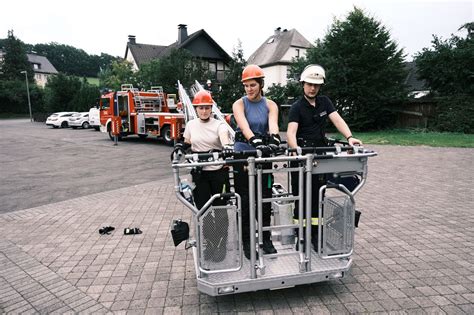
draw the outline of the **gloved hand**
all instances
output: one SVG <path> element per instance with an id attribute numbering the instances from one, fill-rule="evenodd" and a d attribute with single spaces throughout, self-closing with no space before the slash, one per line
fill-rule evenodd
<path id="1" fill-rule="evenodd" d="M 277 151 L 279 148 L 281 141 L 280 135 L 278 134 L 271 134 L 270 137 L 269 141 L 269 145 L 268 145 L 272 151 Z"/>
<path id="2" fill-rule="evenodd" d="M 186 150 L 190 147 L 190 144 L 179 142 L 177 143 L 176 143 L 170 157 L 171 161 L 173 161 L 176 155 L 177 159 L 178 158 L 185 155 L 186 154 Z"/>
<path id="3" fill-rule="evenodd" d="M 252 136 L 248 141 L 248 143 L 254 147 L 254 148 L 258 148 L 258 146 L 264 145 L 263 139 L 261 137 L 257 136 Z"/>
<path id="4" fill-rule="evenodd" d="M 224 145 L 222 151 L 223 156 L 226 157 L 232 156 L 234 153 L 234 149 L 232 145 L 226 144 L 228 145 Z"/>
<path id="5" fill-rule="evenodd" d="M 281 138 L 279 134 L 271 134 L 270 137 L 269 144 L 276 144 L 278 147 L 281 143 Z"/>
<path id="6" fill-rule="evenodd" d="M 263 144 L 258 146 L 257 147 L 256 149 L 261 151 L 263 157 L 267 157 L 271 155 L 273 149 L 270 146 L 264 145 Z"/>

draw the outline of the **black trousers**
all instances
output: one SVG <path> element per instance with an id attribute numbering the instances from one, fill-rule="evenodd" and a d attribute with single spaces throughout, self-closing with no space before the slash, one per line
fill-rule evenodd
<path id="1" fill-rule="evenodd" d="M 248 171 L 245 169 L 243 164 L 236 164 L 234 167 L 234 179 L 236 192 L 241 196 L 242 210 L 242 237 L 244 244 L 248 244 L 250 240 L 250 215 L 249 210 L 249 182 Z M 271 198 L 272 194 L 273 177 L 269 174 L 262 174 L 262 198 Z M 271 223 L 271 203 L 264 203 L 262 209 L 262 222 L 263 226 L 269 226 Z M 270 239 L 271 233 L 267 231 L 262 234 L 265 239 Z M 270 163 L 263 166 L 264 169 L 271 169 L 272 165 Z M 257 220 L 257 206 L 255 206 L 255 214 Z M 257 190 L 257 181 L 255 181 L 255 193 Z M 256 192 L 254 196 L 258 196 Z"/>
<path id="2" fill-rule="evenodd" d="M 225 168 L 213 171 L 206 171 L 202 170 L 198 172 L 193 170 L 191 173 L 192 175 L 192 179 L 196 186 L 194 189 L 193 194 L 194 200 L 196 205 L 199 209 L 209 200 L 212 195 L 227 192 L 229 192 L 229 179 L 228 170 Z M 216 199 L 212 205 L 224 205 L 225 201 L 220 199 Z"/>
<path id="3" fill-rule="evenodd" d="M 218 210 L 210 210 L 211 212 L 205 214 L 203 221 L 203 233 L 207 246 L 207 255 L 211 256 L 218 261 L 224 259 L 228 233 L 229 218 L 226 211 Z M 230 192 L 229 185 L 228 169 L 221 169 L 214 171 L 208 171 L 192 172 L 192 179 L 196 186 L 193 192 L 194 201 L 199 210 L 202 208 L 206 202 L 210 199 L 212 195 L 226 192 Z M 226 201 L 219 198 L 214 200 L 213 206 L 225 205 Z"/>

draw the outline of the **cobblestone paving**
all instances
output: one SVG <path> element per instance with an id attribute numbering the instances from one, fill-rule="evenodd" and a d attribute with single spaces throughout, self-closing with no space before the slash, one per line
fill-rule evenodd
<path id="1" fill-rule="evenodd" d="M 363 213 L 356 233 L 354 263 L 350 275 L 341 280 L 306 285 L 274 291 L 263 291 L 218 297 L 211 297 L 198 292 L 191 251 L 185 251 L 182 245 L 174 248 L 169 231 L 171 220 L 180 217 L 190 221 L 191 213 L 176 200 L 171 180 L 160 180 L 0 215 L 0 313 L 68 313 L 167 314 L 326 314 L 375 313 L 428 314 L 474 314 L 474 200 L 473 196 L 474 150 L 449 148 L 373 146 L 380 156 L 370 159 L 368 182 L 357 196 L 358 207 Z M 139 235 L 123 235 L 123 228 L 138 227 L 144 232 Z M 97 229 L 110 225 L 116 228 L 110 235 L 100 235 Z"/>

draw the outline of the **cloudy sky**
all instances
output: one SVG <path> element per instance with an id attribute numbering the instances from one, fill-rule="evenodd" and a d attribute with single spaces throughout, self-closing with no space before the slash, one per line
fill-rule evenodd
<path id="1" fill-rule="evenodd" d="M 411 60 L 412 55 L 426 47 L 430 47 L 433 33 L 445 40 L 453 34 L 465 36 L 465 32 L 456 31 L 462 24 L 474 21 L 473 1 L 441 0 L 312 0 L 286 1 L 248 0 L 232 1 L 206 0 L 196 1 L 185 0 L 159 1 L 88 0 L 76 1 L 54 0 L 13 0 L 2 3 L 0 18 L 0 38 L 6 38 L 8 30 L 14 30 L 15 35 L 24 42 L 32 44 L 56 42 L 73 46 L 84 50 L 90 54 L 107 53 L 116 56 L 124 56 L 128 35 L 135 35 L 138 43 L 161 45 L 168 45 L 177 40 L 177 24 L 188 24 L 188 34 L 203 29 L 230 55 L 240 39 L 246 57 L 253 53 L 277 27 L 297 30 L 311 42 L 323 37 L 335 19 L 344 19 L 354 6 L 361 8 L 369 15 L 381 22 L 390 32 L 393 38 L 407 55 L 407 60 Z"/>

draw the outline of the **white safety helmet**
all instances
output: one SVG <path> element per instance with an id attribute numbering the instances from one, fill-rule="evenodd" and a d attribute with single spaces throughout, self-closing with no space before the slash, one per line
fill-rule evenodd
<path id="1" fill-rule="evenodd" d="M 307 65 L 301 74 L 300 78 L 300 82 L 305 82 L 315 84 L 324 84 L 325 82 L 325 70 L 319 65 Z"/>

